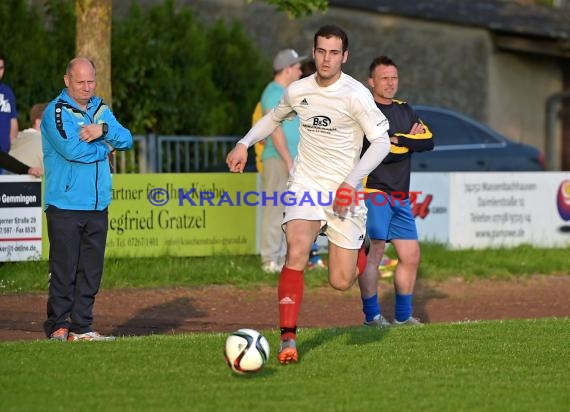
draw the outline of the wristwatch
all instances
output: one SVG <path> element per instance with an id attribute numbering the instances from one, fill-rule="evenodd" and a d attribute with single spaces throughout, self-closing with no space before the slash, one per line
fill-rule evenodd
<path id="1" fill-rule="evenodd" d="M 103 130 L 102 136 L 103 136 L 107 135 L 108 131 L 108 124 L 106 123 L 101 123 L 102 127 L 102 132 Z"/>

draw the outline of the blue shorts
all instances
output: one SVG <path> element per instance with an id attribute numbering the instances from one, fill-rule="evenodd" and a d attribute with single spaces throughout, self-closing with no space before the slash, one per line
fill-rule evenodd
<path id="1" fill-rule="evenodd" d="M 368 209 L 366 226 L 368 235 L 371 239 L 388 241 L 395 239 L 418 240 L 416 225 L 412 212 L 409 199 L 402 200 L 389 198 L 386 202 L 375 201 L 375 203 L 370 199 L 366 199 L 365 202 Z"/>

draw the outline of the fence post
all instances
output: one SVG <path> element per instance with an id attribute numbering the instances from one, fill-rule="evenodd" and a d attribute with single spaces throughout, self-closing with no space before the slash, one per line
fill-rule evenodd
<path id="1" fill-rule="evenodd" d="M 156 173 L 158 169 L 158 158 L 159 154 L 157 150 L 156 139 L 157 141 L 155 133 L 151 133 L 146 135 L 146 149 L 147 147 L 146 155 L 148 170 L 149 173 Z"/>

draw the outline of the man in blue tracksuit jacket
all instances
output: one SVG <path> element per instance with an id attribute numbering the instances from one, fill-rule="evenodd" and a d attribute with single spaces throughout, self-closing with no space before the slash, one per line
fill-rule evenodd
<path id="1" fill-rule="evenodd" d="M 47 319 L 43 327 L 48 338 L 62 341 L 85 340 L 110 340 L 114 338 L 102 335 L 92 329 L 94 301 L 102 278 L 108 223 L 108 208 L 112 195 L 111 172 L 108 156 L 116 150 L 129 150 L 132 145 L 132 134 L 119 123 L 108 106 L 98 97 L 94 95 L 96 85 L 94 64 L 89 59 L 78 57 L 69 62 L 64 79 L 66 88 L 46 107 L 41 125 L 45 175 L 45 207 L 50 245 L 49 256 L 50 281 L 47 308 Z"/>

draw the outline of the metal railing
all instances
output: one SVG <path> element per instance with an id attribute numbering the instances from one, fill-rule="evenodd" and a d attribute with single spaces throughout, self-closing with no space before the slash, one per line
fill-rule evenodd
<path id="1" fill-rule="evenodd" d="M 159 136 L 151 134 L 144 136 L 133 136 L 134 144 L 132 150 L 125 152 L 118 152 L 115 159 L 115 172 L 120 173 L 177 173 L 200 172 L 214 172 L 227 171 L 225 160 L 227 154 L 240 138 L 235 136 Z"/>

